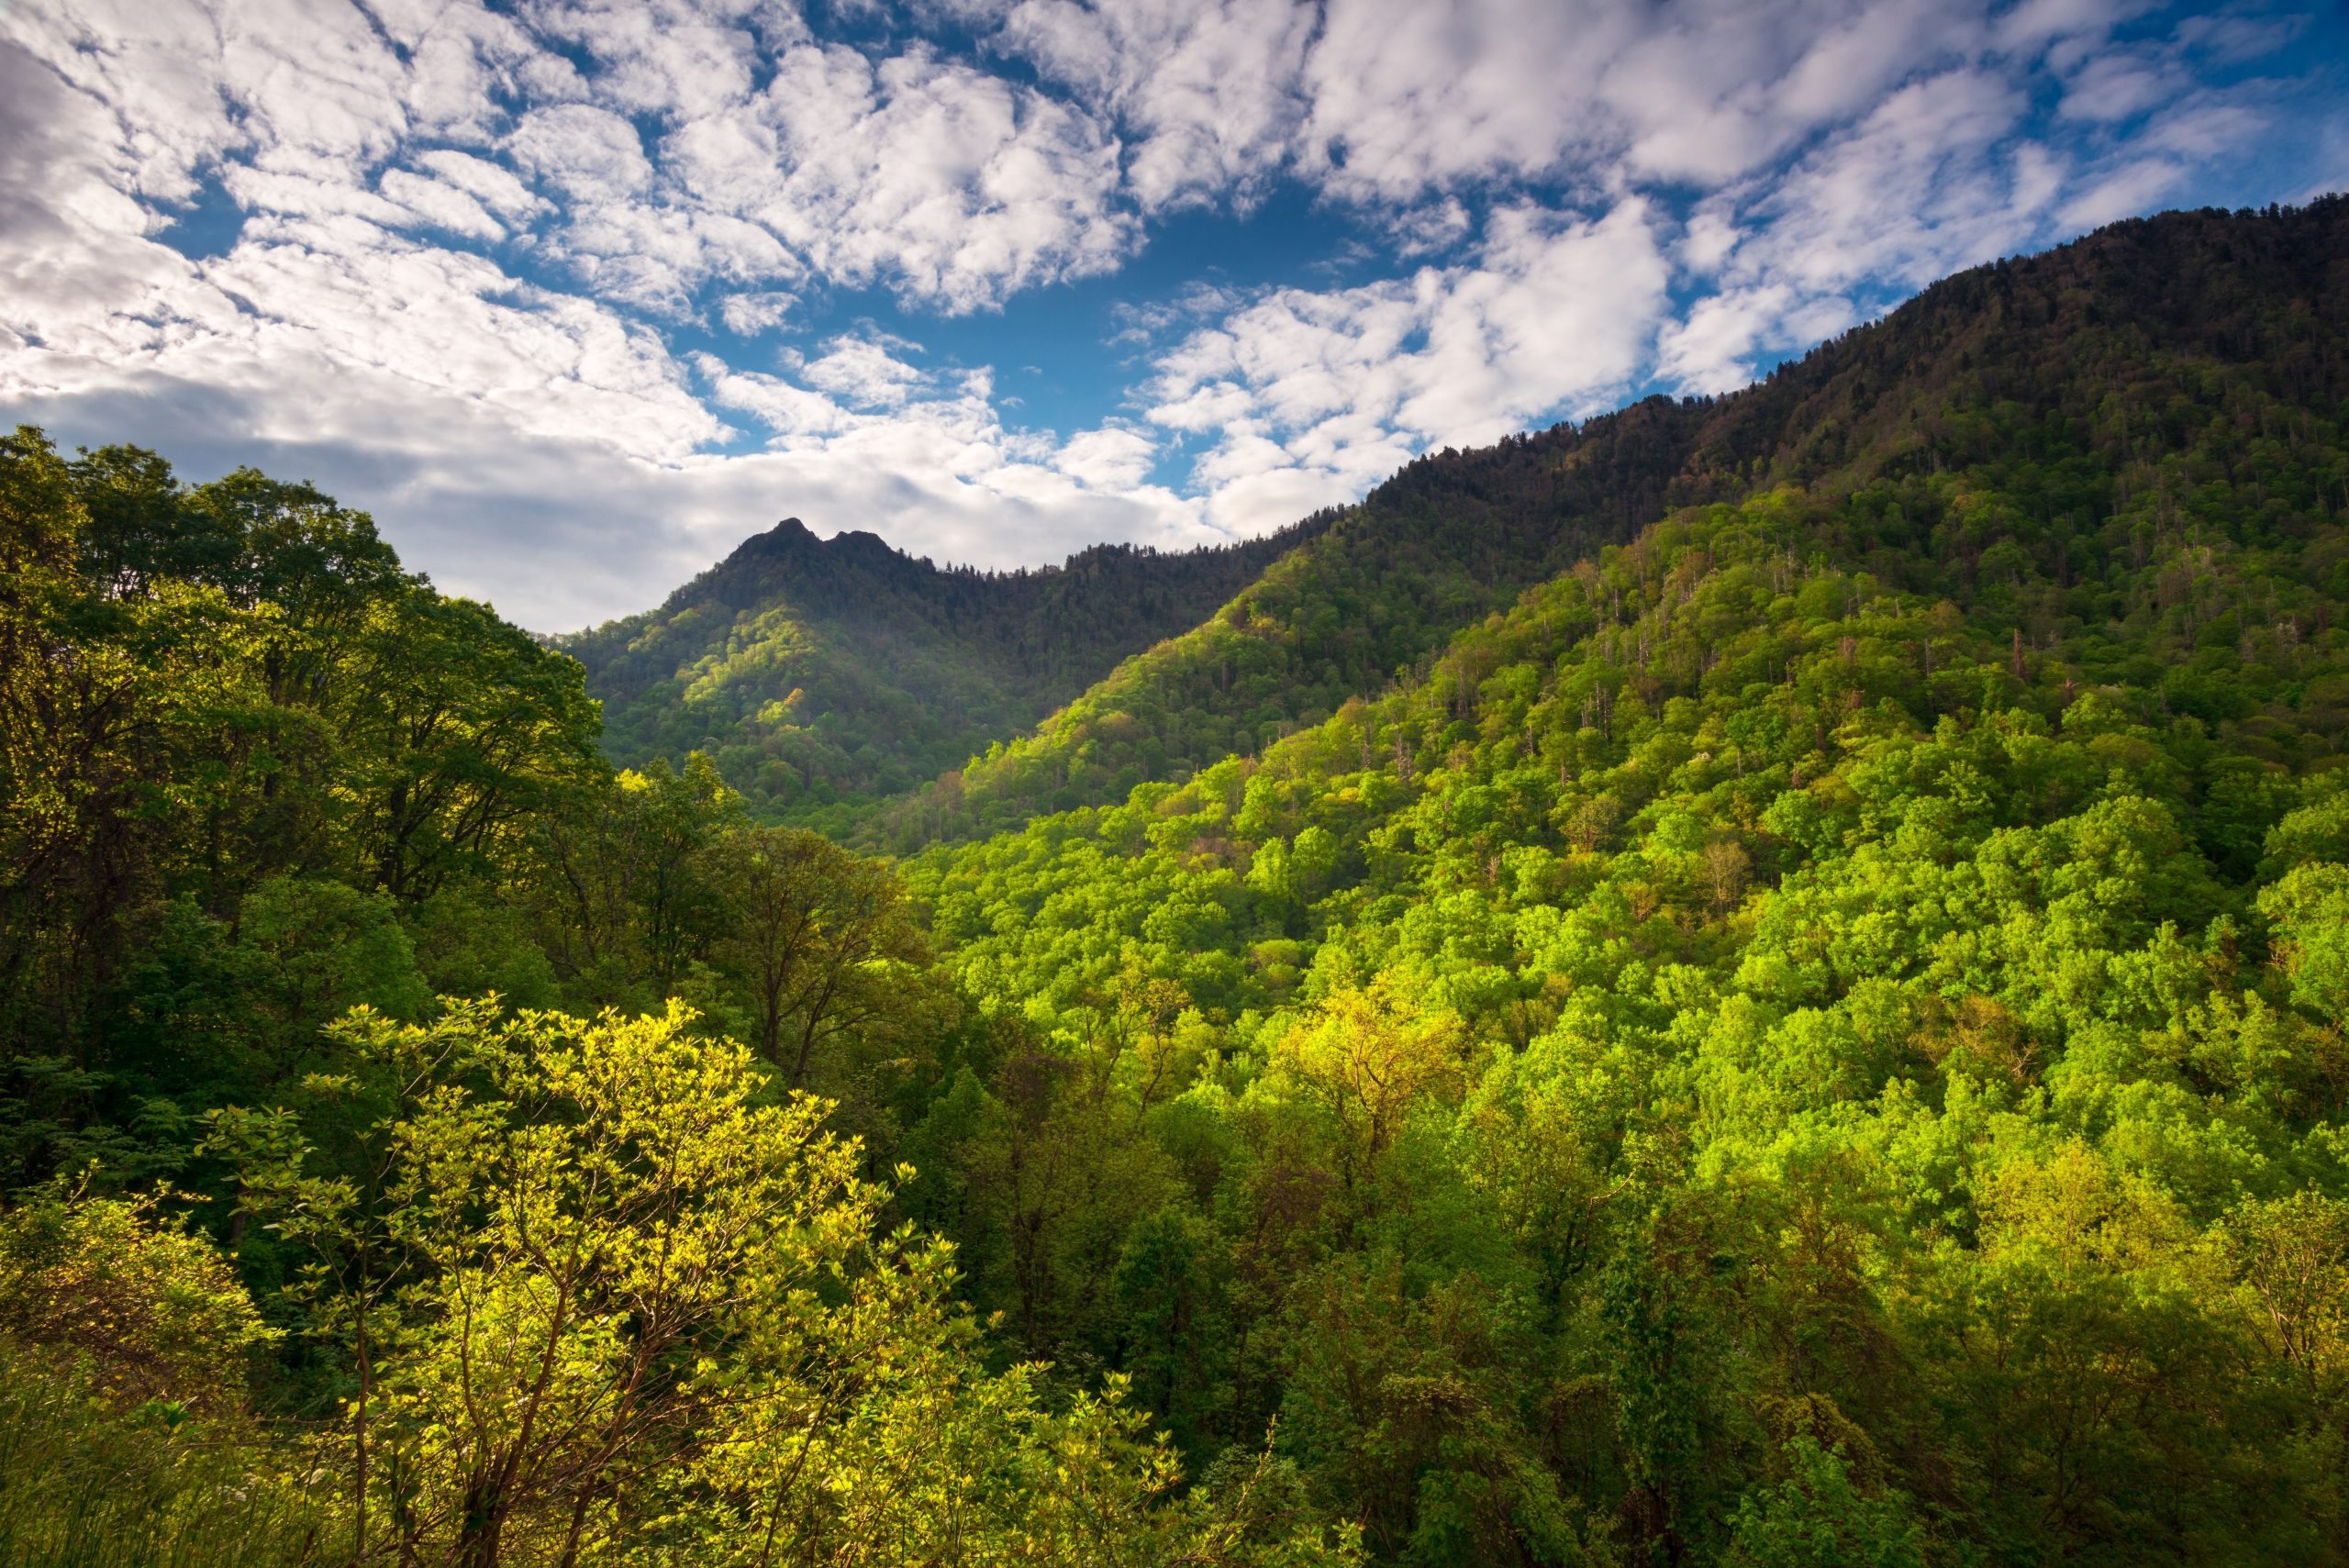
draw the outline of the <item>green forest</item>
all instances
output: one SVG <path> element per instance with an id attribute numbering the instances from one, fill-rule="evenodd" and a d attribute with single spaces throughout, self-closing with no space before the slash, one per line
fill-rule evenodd
<path id="1" fill-rule="evenodd" d="M 1673 400 L 1420 462 L 1257 556 L 1147 556 L 994 580 L 779 529 L 648 617 L 550 643 L 406 572 L 362 513 L 250 470 L 194 485 L 135 446 L 69 452 L 26 428 L 0 449 L 0 1560 L 36 1564 L 1323 1564 L 1948 1568 L 2349 1562 L 2349 200 L 2163 217 L 1960 275 L 1729 398 Z"/>

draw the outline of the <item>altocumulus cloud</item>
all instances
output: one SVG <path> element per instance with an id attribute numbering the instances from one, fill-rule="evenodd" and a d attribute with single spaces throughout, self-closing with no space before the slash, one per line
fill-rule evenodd
<path id="1" fill-rule="evenodd" d="M 918 553 L 996 566 L 1044 561 L 1100 539 L 1176 546 L 1261 531 L 1361 492 L 1416 452 L 1597 411 L 1646 391 L 1717 392 L 1958 267 L 2181 200 L 2303 198 L 2349 172 L 2337 19 L 2315 9 L 2150 9 L 2133 0 L 948 0 L 803 14 L 773 0 L 24 0 L 0 13 L 0 400 L 69 440 L 137 439 L 203 474 L 245 462 L 314 479 L 375 513 L 411 562 L 546 629 L 636 608 L 776 515 L 874 530 Z M 1024 301 L 1084 300 L 1090 322 L 1057 351 L 1105 368 L 1046 423 L 1019 396 Z M 1273 261 L 1226 266 L 1221 243 Z"/>

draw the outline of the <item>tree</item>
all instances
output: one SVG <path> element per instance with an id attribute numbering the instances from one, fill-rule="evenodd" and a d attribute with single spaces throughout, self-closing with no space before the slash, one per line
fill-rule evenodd
<path id="1" fill-rule="evenodd" d="M 947 1250 L 879 1223 L 888 1191 L 860 1178 L 861 1150 L 822 1130 L 830 1106 L 797 1094 L 773 1101 L 748 1051 L 698 1035 L 684 1010 L 634 1018 L 534 1014 L 502 1022 L 492 1006 L 470 1004 L 430 1025 L 402 1025 L 362 1010 L 338 1028 L 359 1057 L 406 1063 L 415 1074 L 384 1126 L 390 1176 L 373 1208 L 357 1188 L 321 1189 L 303 1173 L 312 1155 L 273 1118 L 229 1120 L 222 1137 L 255 1157 L 254 1201 L 343 1218 L 304 1224 L 330 1247 L 373 1226 L 401 1262 L 367 1427 L 377 1455 L 349 1501 L 390 1519 L 400 1556 L 479 1568 L 522 1561 L 570 1564 L 641 1550 L 715 1562 L 1156 1562 L 1242 1534 L 1208 1507 L 1175 1506 L 1174 1461 L 1111 1388 L 1052 1413 L 1041 1404 L 1032 1366 L 990 1376 L 976 1359 L 974 1322 L 951 1304 Z M 1233 1562 L 1341 1562 L 1346 1549 L 1300 1521 Z"/>
<path id="2" fill-rule="evenodd" d="M 607 773 L 593 747 L 600 721 L 575 662 L 548 651 L 477 603 L 444 598 L 425 586 L 414 586 L 368 602 L 340 646 L 333 706 L 345 753 L 333 784 L 357 862 L 353 870 L 406 903 L 429 897 L 463 870 L 483 868 L 495 834 L 519 818 L 562 812 L 600 787 Z"/>
<path id="3" fill-rule="evenodd" d="M 1799 1435 L 1784 1446 L 1787 1478 L 1776 1487 L 1758 1487 L 1741 1499 L 1723 1562 L 1726 1568 L 1924 1568 L 1923 1531 L 1900 1494 L 1865 1496 L 1853 1484 L 1842 1453 Z"/>
<path id="4" fill-rule="evenodd" d="M 89 1197 L 63 1187 L 50 1187 L 13 1208 L 0 1209 L 0 1330 L 28 1342 L 68 1350 L 89 1358 L 104 1397 L 122 1408 L 156 1399 L 216 1413 L 240 1407 L 252 1354 L 282 1337 L 262 1320 L 227 1261 L 205 1240 L 161 1218 L 153 1203 Z"/>
<path id="5" fill-rule="evenodd" d="M 902 884 L 890 868 L 842 851 L 814 832 L 793 828 L 752 828 L 729 834 L 713 844 L 708 857 L 733 919 L 718 952 L 750 995 L 758 1052 L 781 1069 L 793 1086 L 805 1086 L 818 1049 L 918 1003 L 929 949 L 910 918 Z"/>
<path id="6" fill-rule="evenodd" d="M 134 844 L 122 818 L 140 783 L 129 737 L 142 709 L 140 669 L 105 635 L 117 628 L 118 617 L 83 619 L 76 553 L 85 517 L 73 498 L 66 468 L 40 432 L 22 427 L 0 442 L 0 993 L 9 1029 L 54 1040 L 76 1040 L 93 987 L 101 983 L 113 953 L 111 922 L 136 872 Z"/>
<path id="7" fill-rule="evenodd" d="M 1331 1118 L 1338 1131 L 1337 1163 L 1349 1186 L 1364 1179 L 1397 1133 L 1408 1110 L 1429 1096 L 1453 1093 L 1462 1081 L 1465 1033 L 1455 1018 L 1422 1015 L 1403 995 L 1400 979 L 1383 975 L 1367 989 L 1338 991 L 1292 1028 L 1280 1042 L 1275 1061 Z"/>
<path id="8" fill-rule="evenodd" d="M 2349 1369 L 2349 1201 L 2303 1190 L 2285 1197 L 2245 1204 L 2229 1218 L 2224 1232 L 2225 1247 L 2253 1303 L 2253 1330 L 2277 1359 L 2293 1369 L 2313 1393 L 2335 1397 Z"/>
<path id="9" fill-rule="evenodd" d="M 695 753 L 681 772 L 662 762 L 619 773 L 607 786 L 532 820 L 529 831 L 531 858 L 521 877 L 528 896 L 537 905 L 546 946 L 575 998 L 602 1005 L 646 1003 L 671 993 L 693 952 L 714 939 L 721 910 L 707 852 L 715 839 L 740 820 L 740 802 L 706 756 Z"/>
<path id="10" fill-rule="evenodd" d="M 2277 959 L 2290 978 L 2291 997 L 2339 1028 L 2349 1028 L 2349 867 L 2326 862 L 2299 865 L 2259 895 L 2259 907 L 2276 925 L 2279 940 Z"/>

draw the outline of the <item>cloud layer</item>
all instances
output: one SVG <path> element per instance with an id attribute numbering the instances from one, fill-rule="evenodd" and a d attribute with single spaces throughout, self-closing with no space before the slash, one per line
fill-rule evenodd
<path id="1" fill-rule="evenodd" d="M 314 477 L 374 510 L 410 561 L 533 625 L 557 628 L 637 606 L 785 510 L 824 530 L 868 527 L 918 552 L 996 565 L 1046 560 L 1100 538 L 1174 546 L 1267 528 L 1360 492 L 1419 450 L 1600 409 L 1647 388 L 1716 392 L 1955 268 L 2200 193 L 2228 170 L 2249 202 L 2336 183 L 2348 139 L 2308 15 L 2148 11 L 2128 0 L 939 0 L 826 30 L 770 0 L 38 0 L 0 13 L 0 401 L 75 439 L 139 439 L 201 472 L 246 461 Z M 925 353 L 923 324 L 977 323 L 1036 291 L 1127 275 L 1185 213 L 1235 233 L 1279 221 L 1293 265 L 1281 279 L 1232 277 L 1210 249 L 1154 264 L 1098 358 L 1131 371 L 1062 428 L 1029 428 L 999 383 L 1026 355 L 1008 329 L 983 360 Z"/>

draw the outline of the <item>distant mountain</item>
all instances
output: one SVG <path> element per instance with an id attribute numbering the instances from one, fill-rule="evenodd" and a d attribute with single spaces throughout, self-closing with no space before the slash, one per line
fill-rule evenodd
<path id="1" fill-rule="evenodd" d="M 1108 673 L 1123 657 L 1192 627 L 1260 575 L 1282 553 L 1329 526 L 1325 514 L 1259 540 L 1175 554 L 1115 544 L 1091 548 L 1057 567 L 1005 573 L 936 567 L 857 530 L 821 539 L 796 518 L 781 522 L 673 595 L 660 608 L 555 641 L 586 667 L 590 689 L 605 705 L 607 753 L 624 767 L 703 750 L 763 816 L 839 823 L 853 806 L 930 781 L 999 739 L 1019 733 Z"/>
<path id="2" fill-rule="evenodd" d="M 1003 573 L 932 567 L 863 532 L 820 539 L 796 518 L 756 537 L 653 610 L 554 641 L 586 666 L 590 691 L 606 705 L 606 752 L 623 767 L 704 751 L 761 816 L 810 823 L 864 841 L 910 842 L 1012 825 L 1040 811 L 1119 796 L 1134 784 L 1257 745 L 1382 684 L 1465 626 L 1602 543 L 1628 537 L 1656 514 L 1681 447 L 1668 437 L 1677 406 L 1659 400 L 1594 423 L 1586 440 L 1569 428 L 1414 462 L 1359 507 L 1319 513 L 1260 540 L 1183 553 L 1098 545 L 1056 568 Z M 1053 716 L 1091 687 L 1092 702 Z M 1560 449 L 1587 449 L 1561 466 Z"/>

